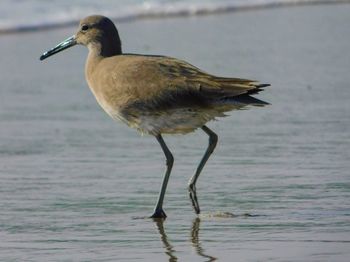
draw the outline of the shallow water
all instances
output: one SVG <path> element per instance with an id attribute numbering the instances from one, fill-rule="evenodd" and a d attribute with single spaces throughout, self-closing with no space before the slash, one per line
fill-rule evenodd
<path id="1" fill-rule="evenodd" d="M 186 189 L 187 183 L 206 147 L 207 136 L 201 131 L 186 136 L 164 137 L 174 154 L 175 163 L 165 200 L 165 211 L 168 217 L 164 223 L 142 218 L 151 213 L 157 197 L 164 169 L 164 157 L 155 139 L 147 136 L 142 137 L 121 123 L 115 123 L 98 107 L 86 85 L 83 74 L 86 50 L 79 46 L 40 63 L 39 55 L 74 32 L 73 28 L 28 34 L 1 36 L 0 138 L 0 261 L 165 261 L 214 261 L 347 261 L 350 254 L 350 181 L 349 177 L 350 159 L 350 98 L 349 5 L 334 6 L 279 9 L 192 18 L 156 20 L 120 24 L 119 28 L 125 51 L 170 55 L 185 59 L 207 71 L 220 75 L 253 78 L 273 84 L 259 98 L 270 102 L 272 106 L 235 112 L 231 116 L 208 124 L 219 136 L 219 144 L 197 183 L 198 196 L 203 213 L 198 219 L 193 213 Z"/>

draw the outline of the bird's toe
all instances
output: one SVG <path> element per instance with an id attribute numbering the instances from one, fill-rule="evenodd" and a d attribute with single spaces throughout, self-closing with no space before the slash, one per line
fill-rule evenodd
<path id="1" fill-rule="evenodd" d="M 167 217 L 163 209 L 156 209 L 152 215 L 151 214 L 150 218 L 155 219 L 165 219 Z"/>
<path id="2" fill-rule="evenodd" d="M 190 184 L 188 187 L 189 194 L 190 200 L 191 198 L 192 205 L 196 213 L 196 214 L 200 214 L 200 209 L 196 193 L 196 188 L 194 184 Z"/>

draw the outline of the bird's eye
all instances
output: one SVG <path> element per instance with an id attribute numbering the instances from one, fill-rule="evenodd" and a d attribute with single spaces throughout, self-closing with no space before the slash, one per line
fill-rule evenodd
<path id="1" fill-rule="evenodd" d="M 89 28 L 89 26 L 87 25 L 83 25 L 82 24 L 81 31 L 85 31 L 84 32 L 88 30 Z"/>

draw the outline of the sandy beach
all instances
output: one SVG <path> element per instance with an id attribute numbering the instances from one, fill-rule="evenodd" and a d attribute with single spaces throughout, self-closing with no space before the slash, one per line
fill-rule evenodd
<path id="1" fill-rule="evenodd" d="M 42 62 L 38 58 L 45 51 L 75 33 L 75 27 L 18 34 L 0 35 L 1 54 L 0 119 L 0 261 L 165 261 L 214 261 L 272 261 L 347 261 L 350 256 L 349 245 L 350 183 L 349 179 L 350 157 L 350 73 L 350 26 L 350 5 L 340 4 L 267 9 L 205 16 L 143 20 L 117 24 L 124 52 L 167 55 L 183 59 L 208 72 L 219 75 L 255 79 L 273 85 L 256 97 L 269 102 L 271 106 L 235 112 L 209 125 L 220 137 L 217 150 L 203 172 L 197 187 L 203 214 L 198 221 L 191 208 L 186 186 L 206 146 L 207 137 L 201 133 L 165 138 L 175 157 L 175 164 L 165 201 L 165 209 L 169 217 L 164 223 L 155 223 L 147 219 L 135 219 L 151 213 L 160 186 L 163 169 L 163 155 L 154 138 L 140 135 L 123 124 L 114 122 L 100 109 L 85 82 L 84 67 L 87 51 L 84 47 L 75 47 Z M 227 217 L 225 212 L 236 215 Z"/>

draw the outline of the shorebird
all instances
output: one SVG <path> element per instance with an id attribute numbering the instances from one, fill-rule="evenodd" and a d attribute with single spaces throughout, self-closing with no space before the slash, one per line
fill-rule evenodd
<path id="1" fill-rule="evenodd" d="M 107 114 L 115 120 L 120 120 L 143 134 L 153 135 L 159 143 L 166 157 L 166 169 L 159 195 L 152 218 L 166 218 L 163 208 L 163 202 L 170 174 L 173 166 L 174 158 L 163 139 L 162 134 L 186 134 L 200 128 L 209 136 L 209 144 L 194 174 L 189 181 L 188 188 L 191 201 L 195 211 L 198 215 L 200 211 L 196 191 L 196 182 L 203 168 L 216 146 L 218 137 L 213 131 L 206 126 L 207 122 L 216 118 L 225 116 L 225 112 L 240 109 L 249 105 L 262 106 L 269 104 L 250 96 L 259 92 L 268 85 L 247 79 L 220 77 L 209 74 L 186 62 L 172 57 L 152 55 L 126 54 L 122 53 L 121 42 L 118 32 L 114 24 L 109 18 L 98 15 L 92 15 L 81 20 L 76 34 L 70 37 L 43 54 L 39 60 L 43 60 L 52 55 L 75 45 L 82 45 L 87 47 L 89 51 L 85 68 L 85 76 L 88 84 L 97 101 Z"/>

